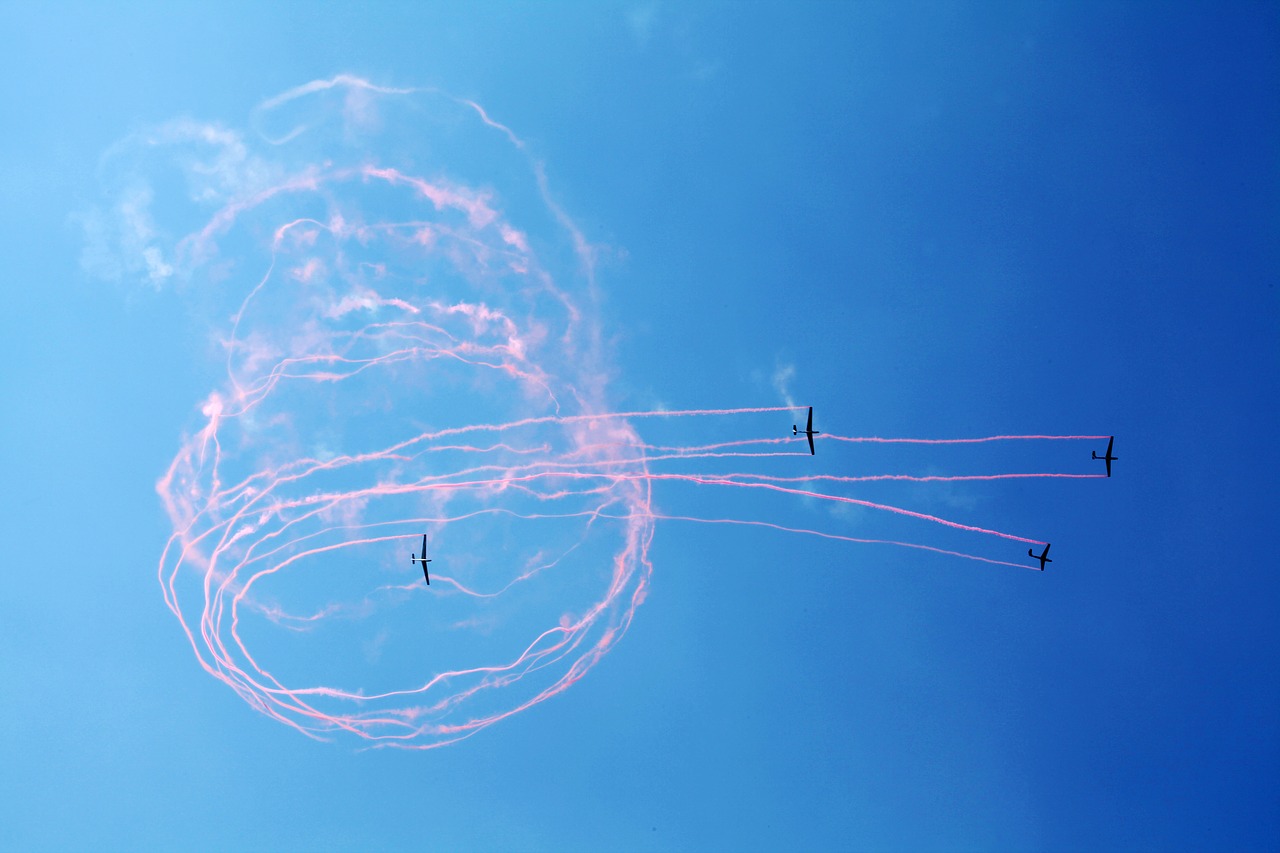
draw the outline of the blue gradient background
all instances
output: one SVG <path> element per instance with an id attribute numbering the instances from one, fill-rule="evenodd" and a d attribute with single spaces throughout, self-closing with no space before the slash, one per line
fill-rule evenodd
<path id="1" fill-rule="evenodd" d="M 1280 13 L 1270 4 L 435 4 L 26 4 L 0 3 L 0 270 L 0 465 L 5 581 L 0 599 L 0 841 L 2 849 L 877 850 L 1274 850 L 1280 843 L 1275 537 L 1280 199 Z M 99 156 L 126 133 L 182 115 L 240 125 L 256 102 L 339 71 L 391 85 L 435 85 L 479 102 L 545 159 L 553 193 L 592 240 L 626 250 L 600 271 L 619 407 L 778 405 L 773 374 L 794 365 L 790 391 L 837 433 L 929 436 L 1115 432 L 1118 461 L 1114 479 L 1001 485 L 946 494 L 966 520 L 1052 540 L 1054 563 L 1045 575 L 759 531 L 659 526 L 652 593 L 620 647 L 569 692 L 457 746 L 418 755 L 317 744 L 260 716 L 200 670 L 159 594 L 154 567 L 169 530 L 153 488 L 207 384 L 204 348 L 178 295 L 95 281 L 79 268 L 82 237 L 71 214 L 97 201 Z M 881 494 L 926 511 L 945 507 L 936 491 L 900 489 Z M 779 502 L 777 522 L 804 525 L 815 508 Z M 1062 459 L 1048 447 L 1046 470 L 1093 470 Z"/>

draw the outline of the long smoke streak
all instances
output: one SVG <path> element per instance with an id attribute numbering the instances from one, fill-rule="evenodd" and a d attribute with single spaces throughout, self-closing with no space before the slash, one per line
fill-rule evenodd
<path id="1" fill-rule="evenodd" d="M 569 689 L 621 639 L 646 595 L 652 570 L 649 551 L 658 522 L 737 525 L 841 541 L 914 549 L 950 558 L 1028 568 L 975 552 L 1003 540 L 1042 545 L 1039 540 L 841 493 L 861 483 L 986 481 L 1097 476 L 1054 472 L 947 475 L 826 473 L 784 432 L 800 412 L 787 406 L 613 412 L 604 393 L 608 376 L 596 315 L 595 250 L 549 194 L 545 170 L 518 137 L 475 104 L 430 90 L 381 87 L 346 75 L 299 86 L 260 105 L 253 116 L 269 153 L 259 154 L 233 131 L 184 121 L 134 140 L 139 157 L 122 165 L 119 243 L 144 260 L 122 258 L 114 266 L 187 291 L 213 318 L 225 371 L 200 404 L 201 425 L 188 436 L 156 487 L 174 527 L 157 569 L 163 594 L 202 667 L 260 712 L 317 739 L 345 733 L 368 745 L 426 749 L 454 742 Z M 703 506 L 734 496 L 766 496 L 865 510 L 920 526 L 921 537 L 943 532 L 965 546 L 867 537 L 746 517 L 705 517 L 658 507 L 653 488 L 682 486 L 704 491 Z M 164 243 L 138 206 L 157 190 L 158 164 L 176 166 L 184 181 L 173 191 L 193 222 L 187 236 Z M 1100 438 L 1096 436 L 994 436 L 962 440 L 825 436 L 819 442 L 929 445 Z M 633 424 L 713 424 L 718 441 L 647 443 Z M 407 558 L 425 532 L 434 558 L 430 588 Z M 336 687 L 331 680 L 355 671 L 365 687 Z"/>

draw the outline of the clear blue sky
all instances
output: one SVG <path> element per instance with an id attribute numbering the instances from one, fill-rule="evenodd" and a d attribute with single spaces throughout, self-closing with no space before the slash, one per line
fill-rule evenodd
<path id="1" fill-rule="evenodd" d="M 0 600 L 0 841 L 3 849 L 876 850 L 1276 849 L 1280 844 L 1275 535 L 1280 319 L 1280 13 L 1266 4 L 871 5 L 607 4 L 0 5 L 1 145 L 0 466 L 8 585 Z M 619 645 L 573 688 L 460 744 L 417 754 L 314 742 L 259 714 L 199 667 L 155 580 L 170 525 L 154 489 L 214 381 L 206 304 L 186 293 L 94 277 L 80 263 L 86 239 L 77 214 L 103 202 L 112 145 L 181 117 L 248 131 L 253 107 L 293 87 L 342 72 L 389 86 L 435 86 L 480 103 L 544 161 L 552 195 L 594 244 L 611 247 L 599 271 L 600 319 L 616 409 L 781 406 L 775 375 L 794 367 L 786 391 L 842 435 L 1117 434 L 1115 478 L 934 486 L 894 484 L 852 493 L 1054 542 L 1046 574 L 756 529 L 657 524 L 651 592 Z M 726 513 L 859 535 L 891 530 L 875 516 L 831 513 L 812 502 L 731 495 Z M 910 450 L 875 460 L 915 474 L 1005 468 L 999 450 L 964 456 Z M 1021 447 L 1010 467 L 1089 472 L 1088 445 Z M 658 503 L 674 512 L 720 497 L 658 485 Z"/>

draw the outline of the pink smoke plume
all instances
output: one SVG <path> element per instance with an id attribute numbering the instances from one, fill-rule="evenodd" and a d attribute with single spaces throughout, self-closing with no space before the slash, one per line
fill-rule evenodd
<path id="1" fill-rule="evenodd" d="M 586 675 L 625 634 L 650 587 L 650 550 L 659 522 L 737 525 L 1016 567 L 1003 540 L 1040 545 L 1042 541 L 844 493 L 862 483 L 988 481 L 1095 474 L 998 472 L 963 475 L 841 474 L 785 433 L 799 410 L 773 406 L 614 412 L 605 393 L 609 372 L 597 323 L 594 249 L 551 196 L 542 164 L 530 158 L 521 139 L 477 105 L 430 90 L 383 87 L 346 75 L 305 84 L 262 103 L 254 113 L 265 154 L 222 127 L 152 135 L 146 156 L 158 159 L 157 139 L 226 149 L 207 161 L 183 149 L 173 158 L 187 170 L 183 199 L 195 208 L 188 236 L 144 247 L 208 309 L 226 370 L 199 405 L 201 418 L 156 486 L 174 529 L 158 564 L 162 592 L 201 666 L 262 713 L 317 739 L 347 734 L 363 745 L 426 749 L 452 743 L 562 692 Z M 939 544 L 782 524 L 766 519 L 666 510 L 654 489 L 698 489 L 700 507 L 729 496 L 859 510 L 910 526 Z M 860 438 L 823 434 L 823 449 L 851 443 L 959 444 L 1008 441 L 1098 439 L 1094 436 L 997 436 L 969 439 Z M 425 533 L 432 558 L 430 587 L 409 557 Z M 638 428 L 661 434 L 666 421 L 676 438 L 648 444 Z"/>

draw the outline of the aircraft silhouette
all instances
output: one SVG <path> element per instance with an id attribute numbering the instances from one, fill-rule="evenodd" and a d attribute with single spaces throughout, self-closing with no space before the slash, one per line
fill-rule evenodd
<path id="1" fill-rule="evenodd" d="M 808 417 L 806 430 L 803 431 L 807 438 L 811 455 L 815 455 L 813 436 L 820 433 L 812 429 L 813 423 L 813 406 L 808 407 Z M 793 424 L 793 435 L 797 436 L 802 434 L 797 425 Z"/>
<path id="2" fill-rule="evenodd" d="M 425 554 L 427 539 L 426 533 L 424 534 L 422 547 L 423 553 L 422 557 L 418 557 L 416 554 L 412 554 L 411 561 L 421 563 L 424 572 L 424 576 L 427 585 L 430 585 L 427 563 L 433 561 L 425 558 Z"/>
<path id="3" fill-rule="evenodd" d="M 1041 555 L 1035 555 L 1031 549 L 1028 549 L 1028 555 L 1040 561 L 1040 571 L 1045 571 L 1045 564 L 1053 561 L 1047 557 L 1050 546 L 1047 542 Z"/>
<path id="4" fill-rule="evenodd" d="M 1119 458 L 1112 455 L 1112 449 L 1114 441 L 1114 436 L 1110 436 L 1108 446 L 1104 457 L 1098 457 L 1095 451 L 1091 452 L 1092 458 L 1096 460 L 1105 460 L 1107 476 L 1111 477 L 1111 463 Z"/>

